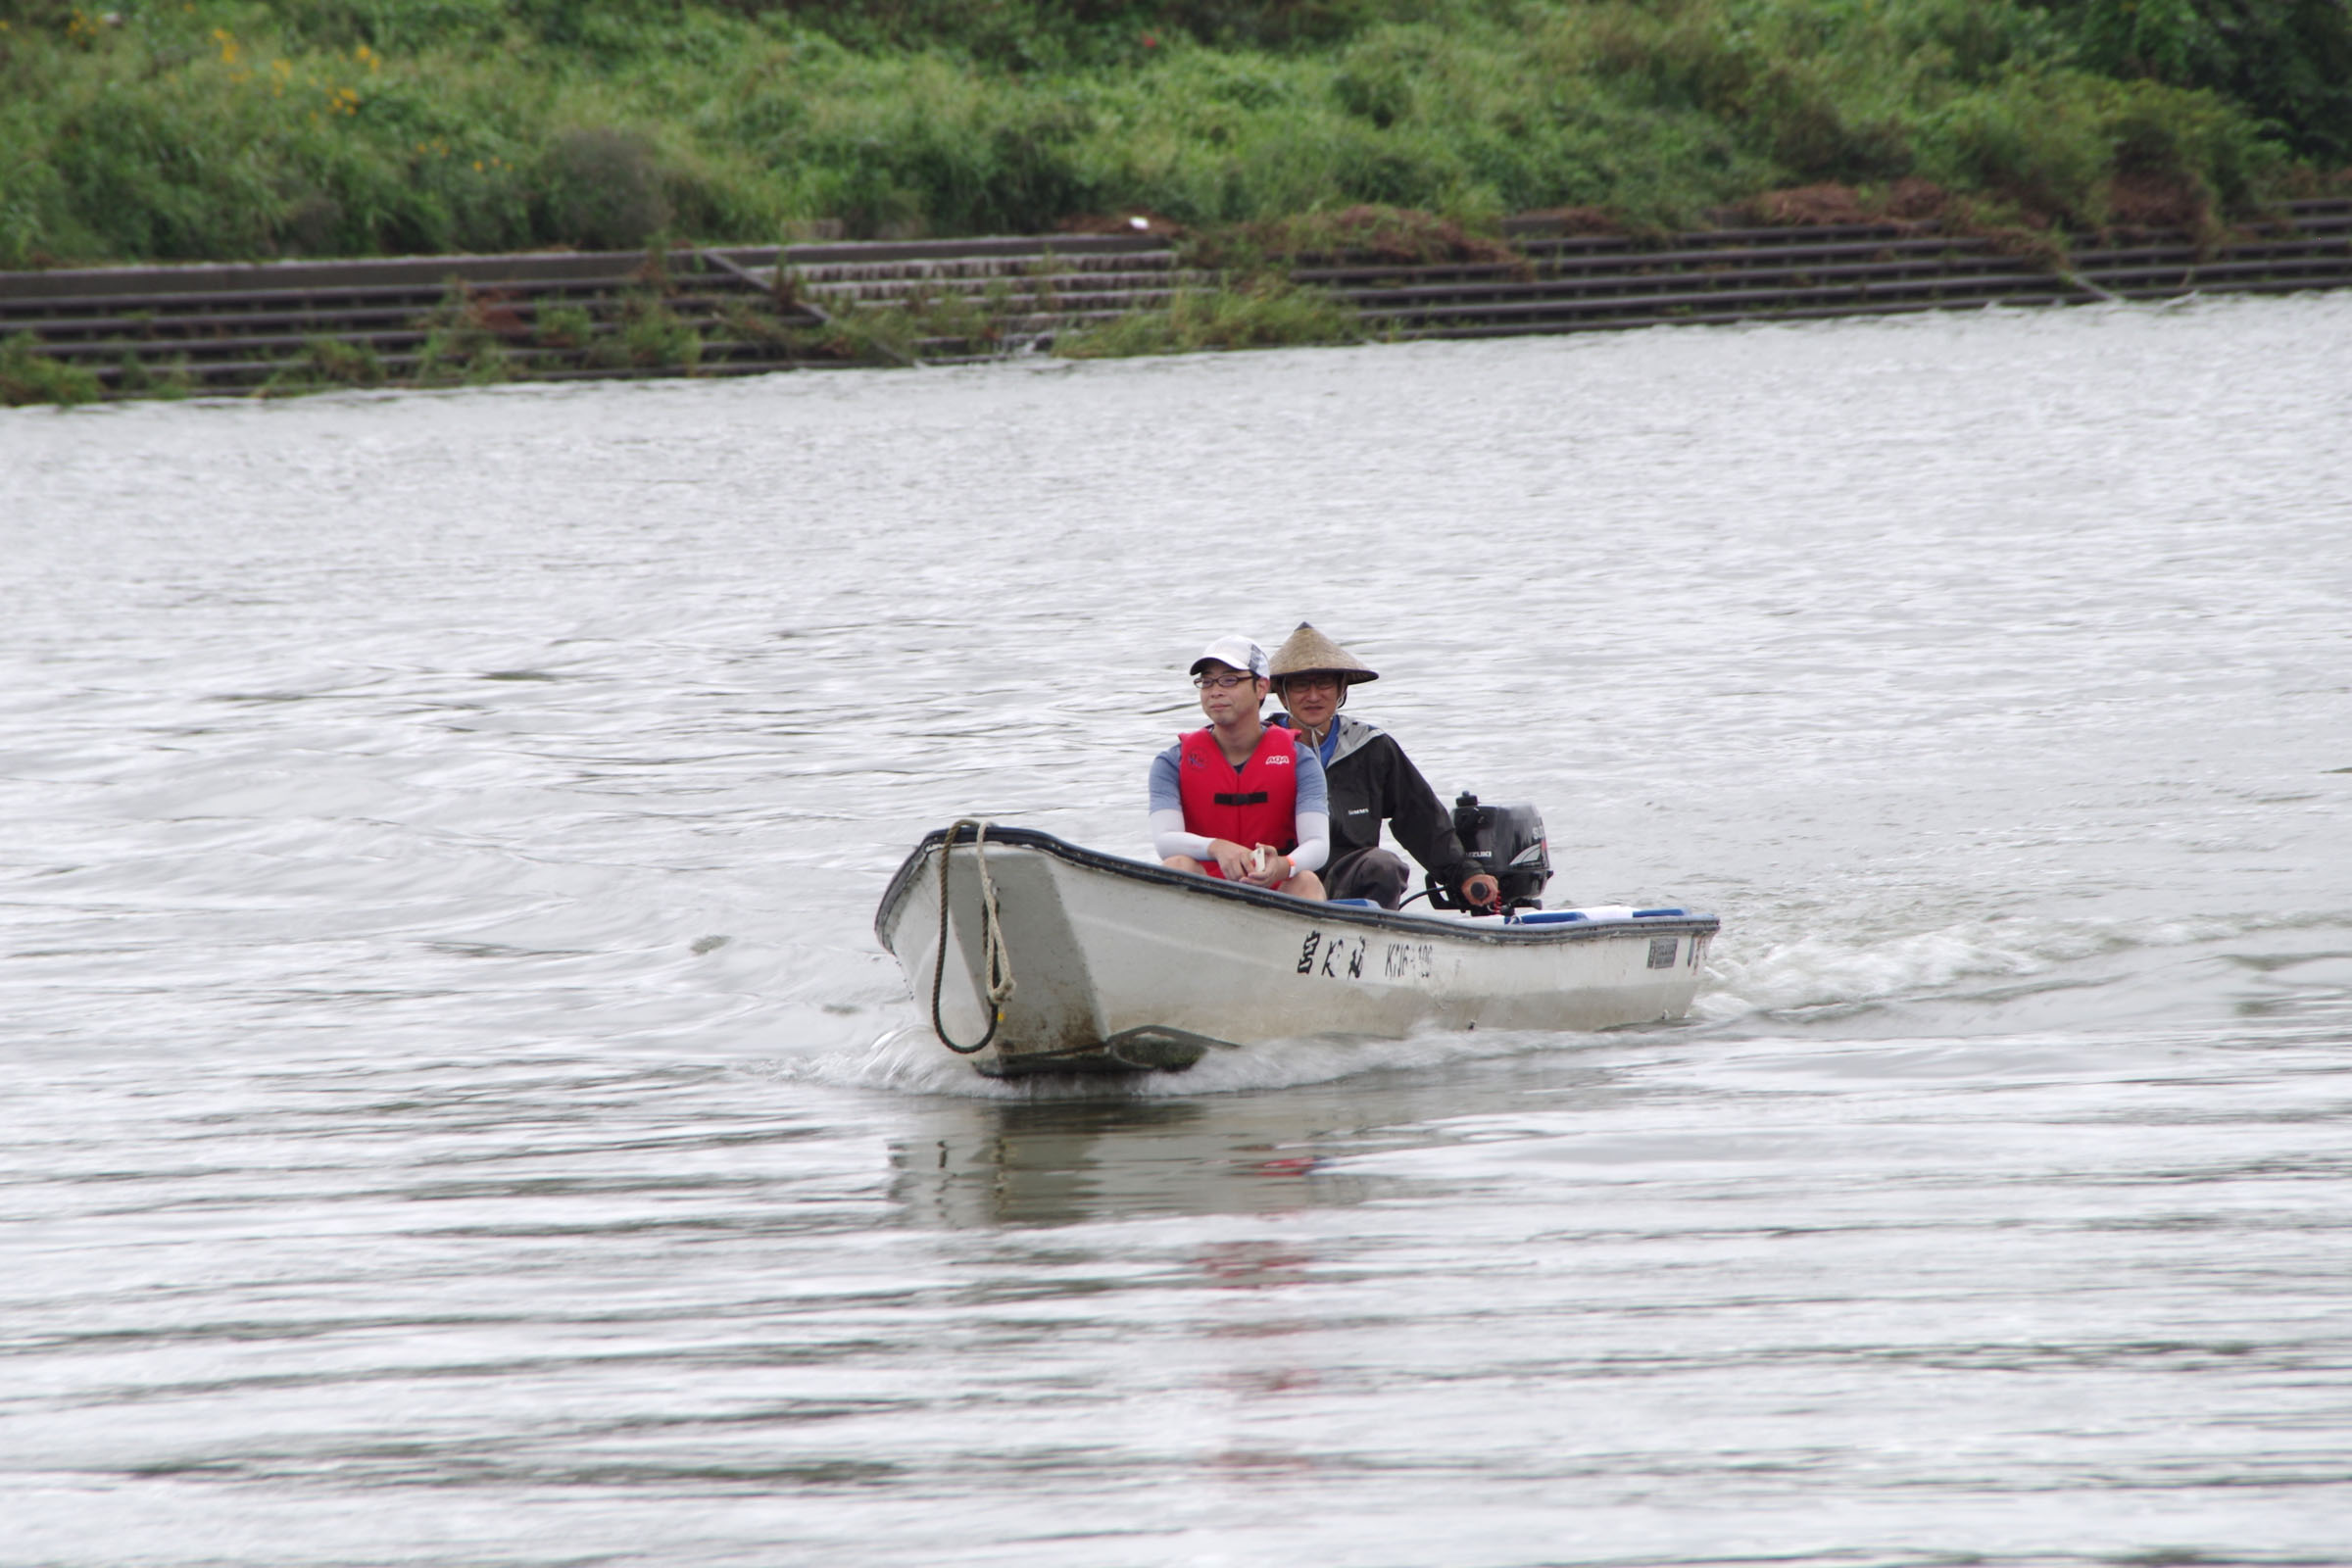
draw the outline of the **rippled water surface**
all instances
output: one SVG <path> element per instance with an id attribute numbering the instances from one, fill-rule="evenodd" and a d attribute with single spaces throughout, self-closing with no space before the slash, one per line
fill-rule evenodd
<path id="1" fill-rule="evenodd" d="M 2352 296 L 1147 362 L 0 415 L 0 1560 L 10 1564 L 2310 1563 L 2352 1559 Z M 1564 899 L 1712 906 L 1725 926 L 1688 1024 L 1608 1034 L 1304 1043 L 1126 1087 L 991 1086 L 932 1044 L 869 923 L 886 878 L 922 831 L 975 813 L 1142 854 L 1145 760 L 1192 719 L 1182 667 L 1214 632 L 1278 637 L 1308 616 L 1384 671 L 1356 706 L 1399 735 L 1440 786 L 1543 806 Z"/>

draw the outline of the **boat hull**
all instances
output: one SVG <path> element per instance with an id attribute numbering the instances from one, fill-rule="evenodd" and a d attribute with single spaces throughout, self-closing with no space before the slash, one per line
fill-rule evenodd
<path id="1" fill-rule="evenodd" d="M 1306 901 L 1088 851 L 1034 830 L 989 827 L 982 843 L 964 824 L 927 836 L 895 875 L 875 919 L 878 938 L 901 963 L 928 1019 L 934 1004 L 944 1040 L 965 1048 L 989 1037 L 972 1058 L 980 1071 L 1008 1077 L 1038 1071 L 1182 1069 L 1212 1050 L 1305 1036 L 1399 1037 L 1420 1028 L 1591 1030 L 1682 1017 L 1696 991 L 1716 917 L 1682 913 L 1530 924 L 1441 913 L 1407 913 Z M 1013 984 L 991 1036 L 979 857 L 984 858 Z M 947 960 L 939 963 L 941 857 L 948 856 Z"/>

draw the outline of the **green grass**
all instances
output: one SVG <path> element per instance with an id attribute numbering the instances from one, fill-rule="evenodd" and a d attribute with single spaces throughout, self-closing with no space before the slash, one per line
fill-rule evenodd
<path id="1" fill-rule="evenodd" d="M 1871 198 L 1904 180 L 1936 182 L 1992 218 L 2083 230 L 2116 216 L 2116 180 L 2170 180 L 2202 212 L 2233 212 L 2277 190 L 2312 188 L 2352 155 L 2352 0 L 122 0 L 113 7 L 0 0 L 0 268 L 140 261 L 500 251 L 546 244 L 631 249 L 662 233 L 710 242 L 1047 230 L 1075 216 L 1149 209 L 1201 233 L 1376 206 L 1428 212 L 1476 236 L 1511 211 L 1583 207 L 1634 227 L 1677 226 L 1778 188 L 1837 180 Z"/>
<path id="2" fill-rule="evenodd" d="M 43 403 L 71 406 L 97 400 L 103 393 L 98 377 L 86 368 L 67 364 L 40 353 L 33 335 L 26 331 L 0 341 L 0 407 Z"/>
<path id="3" fill-rule="evenodd" d="M 1056 341 L 1055 354 L 1071 359 L 1099 359 L 1178 353 L 1362 342 L 1365 333 L 1352 308 L 1325 293 L 1263 279 L 1247 286 L 1180 291 L 1165 310 L 1135 313 Z"/>

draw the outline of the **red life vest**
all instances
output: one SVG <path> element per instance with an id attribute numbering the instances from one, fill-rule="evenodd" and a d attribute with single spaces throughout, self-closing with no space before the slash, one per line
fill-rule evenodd
<path id="1" fill-rule="evenodd" d="M 1237 769 L 1227 760 L 1211 727 L 1180 736 L 1180 792 L 1186 831 L 1250 847 L 1265 842 L 1286 855 L 1296 848 L 1297 735 L 1287 728 L 1267 726 L 1251 756 Z M 1203 865 L 1209 876 L 1223 876 L 1217 864 L 1211 859 Z"/>

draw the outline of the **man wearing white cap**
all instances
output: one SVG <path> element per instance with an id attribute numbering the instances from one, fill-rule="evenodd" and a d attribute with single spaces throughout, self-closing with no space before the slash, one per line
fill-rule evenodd
<path id="1" fill-rule="evenodd" d="M 1259 708 L 1269 689 L 1267 656 L 1259 646 L 1244 636 L 1218 637 L 1190 666 L 1208 727 L 1180 736 L 1177 744 L 1153 759 L 1149 802 L 1155 848 L 1167 866 L 1316 900 L 1325 896 L 1317 875 L 1328 849 L 1328 810 L 1322 767 L 1311 747 L 1300 744 L 1293 731 L 1262 724 Z"/>
<path id="2" fill-rule="evenodd" d="M 1500 896 L 1496 880 L 1470 861 L 1440 799 L 1395 740 L 1373 725 L 1338 714 L 1350 686 L 1379 679 L 1378 673 L 1309 624 L 1302 622 L 1275 653 L 1267 667 L 1288 712 L 1275 720 L 1300 734 L 1302 754 L 1312 754 L 1325 766 L 1332 851 L 1325 877 L 1331 899 L 1365 898 L 1391 910 L 1398 907 L 1410 874 L 1400 857 L 1379 846 L 1383 822 L 1439 882 L 1475 909 L 1493 906 Z"/>

